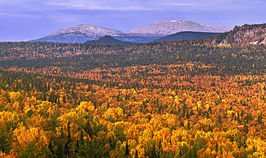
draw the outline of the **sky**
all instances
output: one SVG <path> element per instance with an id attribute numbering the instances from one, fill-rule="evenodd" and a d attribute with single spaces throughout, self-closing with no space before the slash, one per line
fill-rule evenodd
<path id="1" fill-rule="evenodd" d="M 0 41 L 24 41 L 36 39 L 43 37 L 58 29 L 66 28 L 74 26 L 78 24 L 89 24 L 101 27 L 105 27 L 122 31 L 127 32 L 133 29 L 153 23 L 162 21 L 175 20 L 186 20 L 208 25 L 233 27 L 236 25 L 266 23 L 266 16 L 265 12 L 266 8 L 266 0 L 0 0 Z"/>

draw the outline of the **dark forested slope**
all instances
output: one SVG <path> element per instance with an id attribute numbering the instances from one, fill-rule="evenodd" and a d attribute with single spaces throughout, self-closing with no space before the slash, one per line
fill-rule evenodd
<path id="1" fill-rule="evenodd" d="M 212 37 L 218 35 L 222 33 L 218 33 L 204 32 L 198 32 L 184 31 L 186 32 L 181 32 L 174 34 L 166 36 L 154 41 L 155 42 L 174 41 L 184 40 L 188 40 L 199 39 Z"/>

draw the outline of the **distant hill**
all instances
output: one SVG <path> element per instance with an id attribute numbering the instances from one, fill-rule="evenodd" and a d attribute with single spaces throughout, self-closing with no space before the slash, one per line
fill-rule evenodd
<path id="1" fill-rule="evenodd" d="M 121 41 L 116 39 L 111 36 L 107 36 L 107 35 L 103 37 L 102 37 L 97 40 L 88 41 L 85 43 L 90 44 L 97 44 L 112 45 L 125 45 L 132 44 L 134 43 Z"/>
<path id="2" fill-rule="evenodd" d="M 262 24 L 247 25 L 240 26 L 236 26 L 232 31 L 216 36 L 211 39 L 211 44 L 264 44 L 265 46 L 266 42 L 266 23 Z"/>
<path id="3" fill-rule="evenodd" d="M 173 34 L 184 31 L 203 32 L 215 32 L 222 33 L 231 30 L 231 28 L 227 27 L 208 26 L 208 25 L 201 24 L 194 22 L 190 21 L 178 20 L 170 20 L 172 21 L 161 22 L 152 24 L 135 29 L 130 31 L 130 33 L 147 34 L 167 35 Z"/>
<path id="4" fill-rule="evenodd" d="M 159 39 L 154 41 L 155 42 L 163 42 L 167 41 L 169 42 L 183 40 L 191 40 L 196 39 L 207 38 L 215 36 L 220 34 L 222 33 L 218 33 L 202 32 L 198 32 L 184 31 L 186 32 L 181 32 L 174 34 L 166 36 L 163 37 Z"/>

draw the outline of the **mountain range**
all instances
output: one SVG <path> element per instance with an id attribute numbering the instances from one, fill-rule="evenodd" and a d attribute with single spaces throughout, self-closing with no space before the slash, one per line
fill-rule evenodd
<path id="1" fill-rule="evenodd" d="M 67 28 L 56 31 L 46 36 L 39 39 L 33 40 L 34 41 L 50 42 L 69 43 L 84 43 L 88 41 L 96 40 L 104 36 L 111 36 L 118 40 L 127 42 L 140 43 L 148 43 L 156 40 L 168 35 L 173 34 L 184 31 L 205 32 L 225 32 L 231 30 L 231 28 L 225 27 L 208 26 L 194 22 L 189 21 L 177 20 L 170 21 L 162 22 L 152 24 L 135 29 L 132 30 L 127 33 L 124 33 L 120 31 L 113 29 L 106 28 L 93 26 L 88 24 L 80 24 L 70 28 Z"/>

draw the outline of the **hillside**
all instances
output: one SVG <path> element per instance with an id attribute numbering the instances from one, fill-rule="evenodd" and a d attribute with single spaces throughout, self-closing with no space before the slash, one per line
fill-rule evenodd
<path id="1" fill-rule="evenodd" d="M 225 33 L 213 38 L 212 40 L 212 44 L 264 44 L 265 46 L 266 42 L 266 23 L 262 24 L 248 25 L 247 24 L 242 26 L 236 26 L 232 31 Z"/>
<path id="2" fill-rule="evenodd" d="M 167 41 L 169 42 L 173 41 L 186 40 L 191 40 L 196 39 L 207 38 L 215 36 L 220 34 L 222 33 L 216 33 L 202 32 L 198 32 L 184 31 L 186 32 L 181 32 L 174 34 L 166 36 L 163 37 L 159 39 L 154 41 L 155 42 L 163 42 Z"/>
<path id="3" fill-rule="evenodd" d="M 98 39 L 99 40 L 88 41 L 85 43 L 90 44 L 96 44 L 101 45 L 99 44 L 108 45 L 124 45 L 133 44 L 133 43 L 121 41 L 116 39 L 111 36 L 105 36 Z"/>

